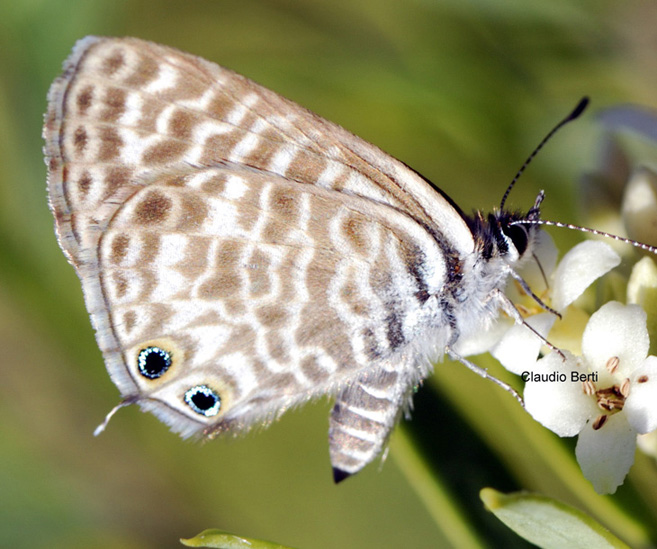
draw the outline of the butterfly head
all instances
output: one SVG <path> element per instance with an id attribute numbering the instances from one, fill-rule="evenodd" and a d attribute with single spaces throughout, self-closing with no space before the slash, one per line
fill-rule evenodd
<path id="1" fill-rule="evenodd" d="M 512 265 L 521 260 L 525 257 L 531 255 L 539 228 L 535 223 L 540 217 L 540 205 L 544 196 L 542 190 L 532 207 L 526 213 L 517 211 L 501 210 L 490 213 L 486 216 L 478 211 L 471 221 L 471 229 L 476 241 L 482 257 L 486 260 L 490 260 L 494 258 L 500 258 Z"/>
<path id="2" fill-rule="evenodd" d="M 506 257 L 508 261 L 515 262 L 530 254 L 540 226 L 532 223 L 540 219 L 540 205 L 544 197 L 542 190 L 537 197 L 534 204 L 527 213 L 511 212 L 504 210 L 489 215 L 489 220 L 499 253 L 502 257 Z"/>

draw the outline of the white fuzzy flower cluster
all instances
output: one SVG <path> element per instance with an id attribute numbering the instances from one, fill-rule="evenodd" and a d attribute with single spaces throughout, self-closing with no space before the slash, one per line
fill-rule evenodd
<path id="1" fill-rule="evenodd" d="M 555 315 L 539 312 L 526 318 L 527 323 L 561 350 L 562 354 L 552 351 L 536 361 L 542 344 L 526 327 L 517 325 L 497 332 L 503 334 L 491 351 L 505 367 L 525 379 L 524 401 L 527 411 L 539 422 L 560 436 L 577 436 L 576 457 L 584 474 L 600 494 L 614 493 L 632 466 L 637 445 L 646 453 L 657 458 L 657 357 L 649 355 L 650 344 L 649 331 L 657 339 L 657 267 L 652 258 L 646 256 L 634 265 L 627 286 L 626 306 L 614 300 L 607 302 L 590 316 L 574 303 L 591 283 L 618 265 L 621 258 L 604 242 L 584 242 L 568 252 L 554 271 L 548 290 L 540 298 L 563 315 L 563 320 L 556 322 Z M 592 225 L 649 244 L 657 245 L 657 173 L 647 166 L 654 164 L 654 151 L 645 159 L 633 157 L 615 137 L 618 130 L 657 142 L 657 115 L 641 107 L 619 106 L 601 112 L 599 119 L 608 132 L 602 141 L 599 170 L 582 178 L 580 192 L 585 214 Z M 548 242 L 539 261 L 550 274 L 556 262 L 556 249 L 551 249 Z M 527 279 L 533 289 L 541 283 L 535 277 Z M 617 249 L 625 256 L 632 252 L 626 245 Z M 513 301 L 523 303 L 519 295 Z"/>
<path id="2" fill-rule="evenodd" d="M 506 368 L 522 377 L 525 382 L 524 400 L 527 411 L 540 423 L 562 437 L 578 436 L 576 456 L 584 475 L 590 480 L 597 492 L 603 494 L 614 493 L 633 464 L 638 435 L 657 430 L 657 357 L 649 356 L 649 338 L 644 310 L 637 304 L 624 305 L 611 300 L 590 316 L 581 336 L 581 327 L 573 325 L 570 339 L 575 343 L 572 350 L 559 344 L 561 352 L 551 351 L 537 361 L 542 342 L 524 326 L 516 325 L 508 329 L 491 351 Z M 620 263 L 620 257 L 604 242 L 587 241 L 580 244 L 567 253 L 552 275 L 551 292 L 544 300 L 565 316 L 563 323 L 567 325 L 572 304 L 590 284 Z M 640 295 L 645 287 L 657 287 L 657 270 L 651 260 L 647 258 L 637 264 L 629 286 L 630 297 Z M 527 323 L 549 340 L 555 315 L 543 312 L 526 318 Z"/>
<path id="3" fill-rule="evenodd" d="M 539 308 L 536 303 L 512 286 L 506 291 L 533 330 L 504 318 L 498 320 L 486 334 L 479 334 L 475 340 L 462 342 L 459 351 L 463 356 L 489 351 L 510 371 L 521 376 L 525 382 L 524 398 L 526 410 L 540 423 L 562 437 L 578 436 L 576 457 L 584 474 L 600 494 L 612 494 L 622 484 L 633 462 L 637 445 L 647 454 L 657 458 L 657 357 L 649 355 L 650 342 L 649 333 L 657 340 L 657 267 L 653 258 L 646 257 L 635 263 L 627 285 L 626 304 L 610 300 L 589 316 L 592 304 L 582 307 L 580 297 L 591 284 L 621 263 L 619 255 L 605 242 L 589 241 L 576 246 L 566 254 L 556 268 L 557 251 L 549 236 L 541 231 L 536 262 L 529 262 L 521 275 L 533 290 L 549 286 L 544 292 L 537 292 L 542 301 L 563 316 L 561 320 Z M 580 181 L 582 212 L 590 225 L 649 244 L 657 245 L 657 172 L 647 166 L 654 165 L 654 150 L 647 159 L 633 158 L 617 140 L 615 132 L 621 130 L 657 142 L 657 117 L 654 112 L 635 106 L 620 106 L 607 109 L 600 114 L 599 120 L 608 132 L 601 143 L 601 165 L 594 173 L 586 174 Z M 546 348 L 535 331 L 555 346 L 539 359 L 539 353 Z M 628 245 L 615 248 L 626 257 L 632 252 Z"/>

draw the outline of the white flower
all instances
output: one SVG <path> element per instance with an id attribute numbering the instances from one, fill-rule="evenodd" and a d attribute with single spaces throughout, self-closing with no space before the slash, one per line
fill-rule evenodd
<path id="1" fill-rule="evenodd" d="M 544 301 L 558 312 L 563 313 L 597 278 L 601 277 L 620 263 L 620 258 L 607 243 L 596 241 L 584 241 L 573 248 L 566 254 L 554 272 L 550 288 L 540 296 Z M 509 326 L 511 321 L 507 320 L 508 325 L 503 336 L 499 337 L 496 344 L 491 350 L 491 354 L 508 370 L 518 375 L 531 368 L 538 356 L 543 343 L 536 335 L 524 325 Z M 537 314 L 526 317 L 525 322 L 545 338 L 557 318 L 554 314 L 541 311 Z M 533 288 L 537 287 L 536 274 L 527 274 L 523 271 L 523 276 Z M 545 274 L 550 277 L 551 271 Z M 516 297 L 513 302 L 519 302 Z"/>
<path id="2" fill-rule="evenodd" d="M 648 356 L 649 343 L 645 312 L 637 305 L 623 305 L 614 301 L 607 303 L 591 316 L 583 335 L 581 358 L 565 351 L 565 361 L 554 351 L 537 362 L 529 375 L 522 376 L 527 380 L 524 395 L 527 411 L 539 422 L 560 436 L 579 436 L 576 451 L 577 459 L 584 474 L 592 483 L 598 493 L 613 493 L 623 481 L 633 462 L 637 435 L 657 430 L 657 357 Z M 552 382 L 547 378 L 552 373 Z"/>

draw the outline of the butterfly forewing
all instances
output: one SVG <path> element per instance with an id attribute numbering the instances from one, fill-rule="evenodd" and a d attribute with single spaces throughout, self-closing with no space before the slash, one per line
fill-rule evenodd
<path id="1" fill-rule="evenodd" d="M 354 135 L 243 77 L 207 61 L 173 49 L 133 38 L 111 39 L 89 37 L 78 42 L 64 72 L 51 88 L 46 126 L 47 153 L 51 166 L 51 202 L 60 222 L 74 207 L 79 231 L 72 231 L 77 240 L 95 232 L 87 230 L 87 223 L 101 227 L 109 215 L 92 215 L 101 207 L 122 202 L 135 187 L 166 171 L 188 170 L 190 166 L 211 166 L 229 162 L 280 175 L 291 180 L 355 194 L 398 207 L 426 226 L 440 229 L 460 253 L 472 252 L 472 238 L 465 223 L 448 201 L 407 167 Z M 68 252 L 75 260 L 78 244 L 65 241 L 69 231 L 63 228 L 61 237 Z M 57 160 L 66 161 L 68 172 L 63 179 Z M 66 189 L 58 188 L 66 179 Z"/>
<path id="2" fill-rule="evenodd" d="M 244 429 L 319 394 L 338 394 L 331 421 L 331 457 L 340 474 L 357 471 L 379 453 L 413 385 L 427 373 L 426 342 L 416 341 L 429 330 L 436 350 L 447 344 L 439 297 L 459 258 L 472 252 L 474 239 L 457 208 L 410 169 L 348 132 L 243 77 L 197 57 L 136 39 L 89 38 L 80 41 L 51 90 L 44 134 L 49 172 L 49 195 L 59 241 L 81 279 L 87 304 L 109 372 L 124 397 L 156 413 L 182 434 Z"/>

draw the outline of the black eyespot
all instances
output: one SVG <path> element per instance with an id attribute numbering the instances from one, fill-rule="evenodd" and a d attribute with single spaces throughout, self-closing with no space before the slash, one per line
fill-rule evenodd
<path id="1" fill-rule="evenodd" d="M 193 387 L 186 392 L 184 396 L 184 400 L 195 413 L 209 417 L 215 416 L 219 412 L 221 405 L 221 399 L 212 389 L 204 385 L 202 385 Z"/>
<path id="2" fill-rule="evenodd" d="M 138 364 L 139 372 L 145 377 L 149 379 L 156 379 L 160 377 L 168 370 L 172 363 L 171 353 L 158 347 L 153 346 L 140 350 L 138 357 Z"/>
<path id="3" fill-rule="evenodd" d="M 526 250 L 528 245 L 528 234 L 526 229 L 521 225 L 513 225 L 505 227 L 504 231 L 506 235 L 513 243 L 519 255 L 522 256 Z"/>

